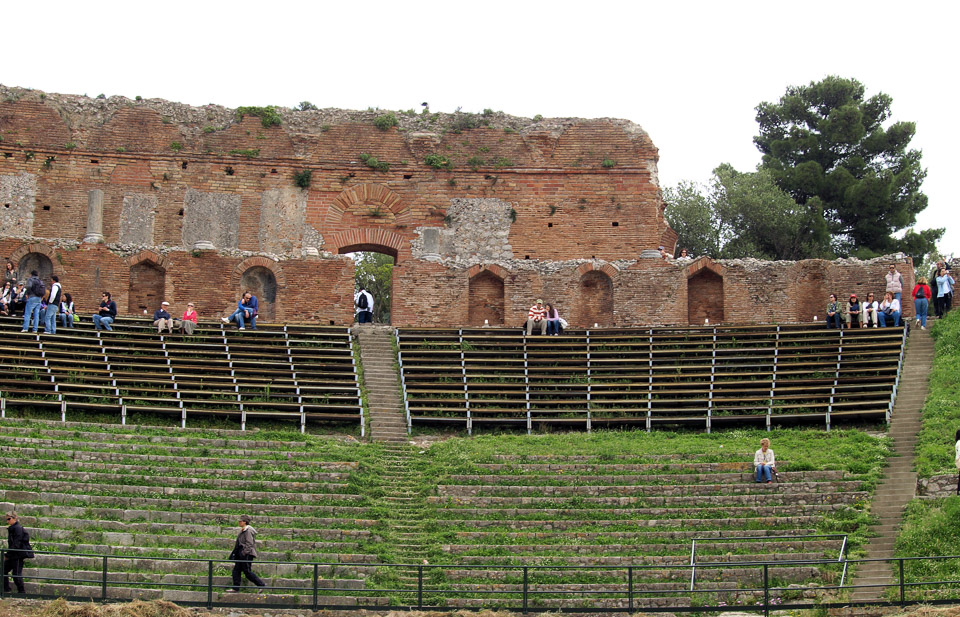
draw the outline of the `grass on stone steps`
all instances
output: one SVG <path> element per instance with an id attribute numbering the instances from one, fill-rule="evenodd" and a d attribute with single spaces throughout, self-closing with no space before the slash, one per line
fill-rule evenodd
<path id="1" fill-rule="evenodd" d="M 941 319 L 935 321 L 931 329 L 931 334 L 935 340 L 935 354 L 929 382 L 929 390 L 922 412 L 922 425 L 916 448 L 916 467 L 919 477 L 924 478 L 945 473 L 955 473 L 954 456 L 955 434 L 960 425 L 960 310 L 954 310 Z"/>

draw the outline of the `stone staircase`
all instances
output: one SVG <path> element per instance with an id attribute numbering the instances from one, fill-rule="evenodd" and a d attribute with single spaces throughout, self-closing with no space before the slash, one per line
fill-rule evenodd
<path id="1" fill-rule="evenodd" d="M 372 440 L 380 442 L 404 442 L 408 439 L 407 428 L 396 366 L 397 355 L 393 347 L 393 330 L 390 326 L 366 324 L 354 328 L 360 346 L 363 371 L 363 379 L 366 386 L 370 415 L 370 432 Z"/>
<path id="2" fill-rule="evenodd" d="M 894 554 L 894 546 L 906 503 L 915 497 L 917 477 L 914 467 L 914 452 L 921 425 L 921 410 L 928 391 L 928 381 L 934 354 L 934 342 L 928 331 L 915 326 L 911 332 L 902 371 L 900 384 L 889 430 L 893 443 L 895 457 L 891 458 L 883 479 L 877 487 L 873 500 L 872 513 L 879 519 L 873 530 L 880 535 L 871 539 L 867 549 L 866 559 L 891 559 Z M 886 585 L 894 584 L 894 566 L 890 561 L 861 563 L 853 582 L 855 586 L 868 585 L 879 585 L 855 590 L 851 598 L 855 602 L 882 599 Z"/>

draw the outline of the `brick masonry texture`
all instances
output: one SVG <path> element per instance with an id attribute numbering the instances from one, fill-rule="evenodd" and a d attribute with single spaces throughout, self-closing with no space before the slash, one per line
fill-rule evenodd
<path id="1" fill-rule="evenodd" d="M 279 110 L 281 125 L 264 128 L 260 118 L 213 105 L 198 108 L 160 100 L 94 99 L 0 86 L 0 257 L 41 265 L 59 275 L 82 311 L 92 312 L 103 289 L 113 292 L 122 314 L 152 308 L 164 298 L 178 311 L 193 300 L 203 318 L 227 314 L 246 285 L 259 295 L 264 319 L 351 323 L 354 267 L 346 252 L 374 249 L 395 256 L 392 317 L 394 325 L 520 325 L 537 296 L 554 304 L 573 325 L 629 326 L 810 321 L 823 313 L 827 293 L 880 292 L 887 263 L 896 261 L 912 289 L 912 270 L 908 259 L 779 262 L 698 260 L 693 262 L 640 258 L 641 252 L 663 244 L 673 250 L 677 235 L 666 224 L 657 176 L 658 151 L 641 127 L 623 120 L 548 119 L 536 122 L 503 114 L 398 114 L 399 126 L 380 131 L 372 122 L 381 112 Z M 103 190 L 103 244 L 86 243 L 88 193 Z M 370 154 L 390 167 L 381 172 L 364 164 L 359 155 Z M 308 169 L 312 174 L 308 189 L 295 186 L 294 175 Z M 425 163 L 430 154 L 445 157 L 452 166 L 437 168 Z M 214 250 L 193 250 L 197 243 L 212 242 Z"/>

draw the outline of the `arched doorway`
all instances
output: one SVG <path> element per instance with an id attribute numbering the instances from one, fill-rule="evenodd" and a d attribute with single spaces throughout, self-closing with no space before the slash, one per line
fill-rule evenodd
<path id="1" fill-rule="evenodd" d="M 165 270 L 150 261 L 143 261 L 130 268 L 128 295 L 128 310 L 130 314 L 141 314 L 145 311 L 149 314 L 159 308 L 165 294 Z"/>
<path id="2" fill-rule="evenodd" d="M 483 271 L 469 279 L 468 303 L 468 324 L 475 326 L 484 326 L 485 322 L 492 326 L 499 326 L 504 324 L 504 281 L 488 269 Z"/>
<path id="3" fill-rule="evenodd" d="M 687 295 L 688 303 L 688 325 L 703 325 L 707 319 L 712 324 L 718 324 L 724 322 L 724 306 L 723 277 L 705 267 L 688 279 Z"/>
<path id="4" fill-rule="evenodd" d="M 268 268 L 261 266 L 254 266 L 244 271 L 241 280 L 241 288 L 243 292 L 249 291 L 258 299 L 258 319 L 266 321 L 276 321 L 276 313 L 277 281 L 273 272 Z"/>
<path id="5" fill-rule="evenodd" d="M 30 275 L 31 271 L 36 270 L 40 278 L 46 283 L 48 283 L 53 273 L 53 267 L 50 258 L 41 253 L 31 252 L 20 258 L 17 264 L 18 281 L 25 284 Z"/>
<path id="6" fill-rule="evenodd" d="M 614 305 L 613 282 L 609 275 L 600 270 L 592 270 L 582 275 L 578 288 L 578 316 L 577 323 L 589 328 L 596 324 L 600 326 L 614 326 Z"/>
<path id="7" fill-rule="evenodd" d="M 377 244 L 368 244 L 364 243 L 341 247 L 338 253 L 348 255 L 355 261 L 355 286 L 357 290 L 362 286 L 370 292 L 374 300 L 373 322 L 389 324 L 391 320 L 393 301 L 393 272 L 398 254 L 397 250 L 391 247 Z"/>

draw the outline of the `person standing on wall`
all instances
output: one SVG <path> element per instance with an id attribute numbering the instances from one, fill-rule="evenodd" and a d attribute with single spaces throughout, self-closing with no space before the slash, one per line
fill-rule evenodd
<path id="1" fill-rule="evenodd" d="M 47 300 L 47 304 L 44 315 L 44 333 L 56 334 L 56 327 L 57 317 L 60 311 L 60 306 L 62 294 L 62 288 L 58 276 L 54 275 L 50 277 L 52 282 Z"/>
<path id="2" fill-rule="evenodd" d="M 24 308 L 24 314 L 23 325 L 21 333 L 26 333 L 32 324 L 32 330 L 34 334 L 38 332 L 40 317 L 40 305 L 45 292 L 45 286 L 39 277 L 37 270 L 32 270 L 26 286 L 26 300 Z"/>
<path id="3" fill-rule="evenodd" d="M 235 545 L 229 557 L 234 563 L 232 574 L 233 586 L 227 590 L 233 592 L 240 592 L 241 575 L 245 575 L 247 579 L 258 587 L 264 587 L 265 583 L 252 570 L 252 562 L 257 556 L 255 537 L 257 531 L 250 525 L 251 519 L 249 515 L 244 514 L 239 517 L 240 532 L 237 537 Z"/>
<path id="4" fill-rule="evenodd" d="M 885 280 L 886 284 L 885 291 L 892 293 L 894 298 L 899 302 L 901 301 L 901 297 L 903 286 L 903 279 L 902 274 L 897 271 L 895 264 L 890 264 L 888 268 L 888 272 L 885 276 Z"/>
<path id="5" fill-rule="evenodd" d="M 11 511 L 6 513 L 6 517 L 8 537 L 8 551 L 5 555 L 3 566 L 3 575 L 2 579 L 3 591 L 7 594 L 11 591 L 7 574 L 11 574 L 19 594 L 25 594 L 25 589 L 22 572 L 25 559 L 33 558 L 33 553 L 28 533 L 19 522 L 16 512 Z"/>
<path id="6" fill-rule="evenodd" d="M 935 314 L 938 319 L 942 317 L 942 299 L 939 295 L 939 289 L 936 280 L 942 267 L 946 267 L 944 261 L 938 261 L 931 273 L 928 279 L 931 289 L 932 297 L 931 301 Z"/>
<path id="7" fill-rule="evenodd" d="M 944 266 L 940 271 L 936 279 L 936 283 L 938 287 L 941 311 L 941 315 L 945 315 L 952 309 L 952 301 L 955 282 L 948 269 Z"/>
<path id="8" fill-rule="evenodd" d="M 355 311 L 358 324 L 368 323 L 372 323 L 373 319 L 374 301 L 372 294 L 362 285 L 355 295 Z"/>

